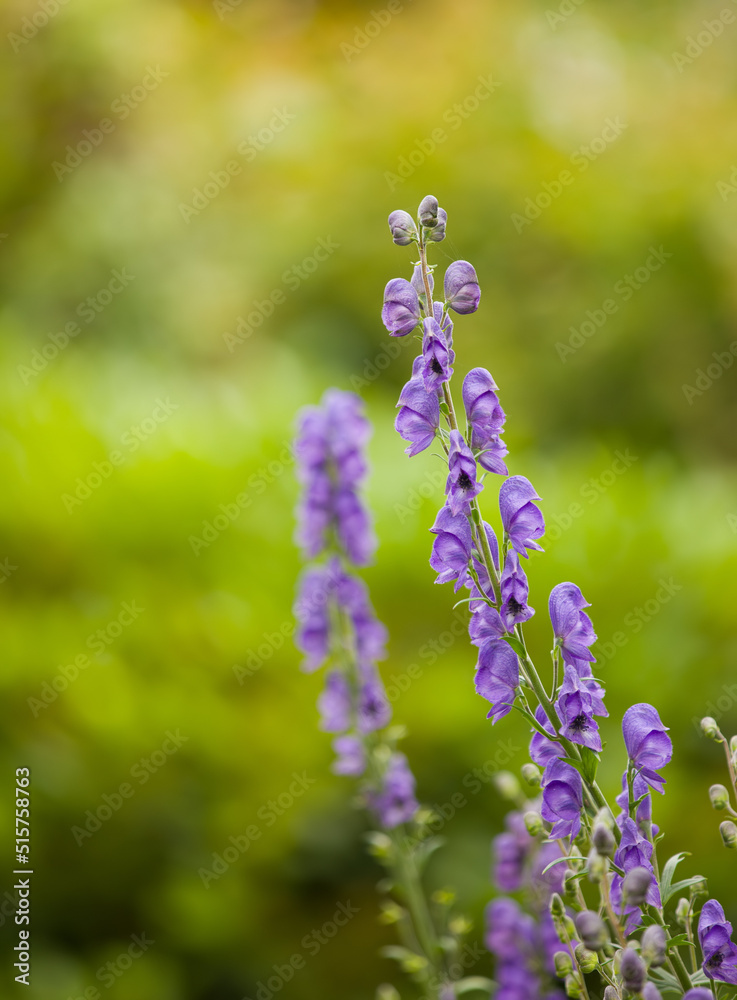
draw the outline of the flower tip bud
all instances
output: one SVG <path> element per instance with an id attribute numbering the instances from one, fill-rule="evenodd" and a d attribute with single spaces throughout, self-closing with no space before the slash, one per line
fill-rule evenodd
<path id="1" fill-rule="evenodd" d="M 703 718 L 700 723 L 702 731 L 707 737 L 719 741 L 719 730 L 715 719 L 708 716 Z"/>
<path id="2" fill-rule="evenodd" d="M 402 246 L 408 245 L 416 239 L 417 231 L 415 223 L 411 216 L 408 212 L 401 210 L 396 210 L 391 213 L 388 218 L 389 227 L 395 244 Z"/>
<path id="3" fill-rule="evenodd" d="M 528 833 L 533 837 L 539 836 L 544 831 L 543 822 L 540 813 L 533 810 L 529 810 L 524 815 L 524 822 Z"/>
<path id="4" fill-rule="evenodd" d="M 569 953 L 564 951 L 557 951 L 554 955 L 554 963 L 556 975 L 561 979 L 565 979 L 573 970 L 573 966 L 571 957 Z"/>
<path id="5" fill-rule="evenodd" d="M 629 946 L 622 953 L 620 964 L 620 973 L 623 984 L 631 993 L 640 993 L 645 983 L 646 977 L 646 967 L 644 962 L 640 955 Z"/>
<path id="6" fill-rule="evenodd" d="M 432 195 L 427 195 L 421 200 L 418 210 L 418 215 L 421 225 L 426 228 L 432 228 L 437 225 L 438 220 L 439 204 L 437 198 Z"/>
<path id="7" fill-rule="evenodd" d="M 729 794 L 725 786 L 718 784 L 712 784 L 709 789 L 709 797 L 713 808 L 718 811 L 725 809 L 729 803 Z"/>
<path id="8" fill-rule="evenodd" d="M 576 958 L 580 969 L 583 974 L 588 974 L 594 971 L 598 965 L 598 957 L 595 952 L 587 948 L 582 944 L 578 944 L 575 949 Z"/>
<path id="9" fill-rule="evenodd" d="M 733 821 L 725 820 L 719 825 L 720 833 L 724 846 L 729 849 L 737 848 L 737 827 Z"/>
<path id="10" fill-rule="evenodd" d="M 602 823 L 598 823 L 594 828 L 592 835 L 592 841 L 594 849 L 601 857 L 606 858 L 610 857 L 614 854 L 616 847 L 616 842 L 612 832 L 609 828 Z"/>
<path id="11" fill-rule="evenodd" d="M 535 788 L 539 787 L 541 780 L 541 773 L 538 767 L 532 763 L 527 763 L 522 766 L 521 771 L 522 777 L 531 787 Z"/>
<path id="12" fill-rule="evenodd" d="M 708 896 L 709 894 L 708 884 L 706 879 L 702 877 L 699 881 L 692 884 L 689 890 L 691 898 L 695 899 L 701 896 Z"/>
<path id="13" fill-rule="evenodd" d="M 647 891 L 651 884 L 653 877 L 651 872 L 647 869 L 643 867 L 637 867 L 632 869 L 625 877 L 623 883 L 623 890 L 627 903 L 634 906 L 640 906 L 644 904 Z"/>
<path id="14" fill-rule="evenodd" d="M 521 795 L 521 788 L 518 780 L 515 775 L 508 771 L 499 771 L 494 775 L 493 782 L 496 789 L 501 797 L 510 801 L 514 801 Z"/>
<path id="15" fill-rule="evenodd" d="M 563 896 L 570 901 L 577 899 L 577 884 L 575 876 L 576 874 L 572 869 L 566 868 L 563 875 Z"/>
<path id="16" fill-rule="evenodd" d="M 565 914 L 565 906 L 561 897 L 557 892 L 552 894 L 550 901 L 550 912 L 553 917 L 563 917 Z"/>
<path id="17" fill-rule="evenodd" d="M 690 911 L 690 904 L 689 900 L 682 896 L 678 901 L 676 908 L 676 919 L 681 926 L 686 926 L 689 919 Z"/>
<path id="18" fill-rule="evenodd" d="M 606 928 L 601 918 L 596 912 L 589 910 L 583 910 L 576 915 L 575 920 L 576 929 L 582 943 L 585 948 L 593 951 L 597 951 L 604 947 L 608 939 Z"/>

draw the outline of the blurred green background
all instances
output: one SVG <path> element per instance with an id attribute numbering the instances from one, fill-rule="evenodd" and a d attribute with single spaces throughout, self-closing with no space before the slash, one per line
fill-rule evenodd
<path id="1" fill-rule="evenodd" d="M 390 243 L 385 216 L 433 192 L 449 213 L 448 239 L 432 251 L 440 269 L 455 257 L 474 263 L 482 286 L 481 310 L 456 324 L 457 371 L 486 365 L 501 387 L 512 470 L 534 481 L 550 528 L 545 554 L 529 560 L 535 617 L 526 632 L 540 662 L 550 647 L 546 594 L 560 580 L 573 579 L 591 602 L 610 714 L 602 783 L 615 792 L 624 760 L 618 720 L 636 699 L 655 702 L 676 743 L 665 797 L 655 803 L 665 854 L 693 850 L 683 873 L 705 873 L 733 919 L 737 916 L 735 860 L 722 849 L 706 787 L 726 777 L 720 749 L 699 736 L 693 720 L 712 710 L 730 734 L 737 729 L 735 350 L 737 243 L 737 29 L 718 3 L 543 0 L 367 3 L 296 0 L 10 0 L 2 10 L 3 82 L 1 266 L 3 504 L 0 512 L 3 826 L 3 996 L 156 1000 L 243 1000 L 298 953 L 306 963 L 278 992 L 293 998 L 371 998 L 377 983 L 400 975 L 376 950 L 394 938 L 377 920 L 376 868 L 366 857 L 350 782 L 331 776 L 329 738 L 316 729 L 319 677 L 302 675 L 288 633 L 299 558 L 291 537 L 296 492 L 289 446 L 296 407 L 316 401 L 328 385 L 360 389 L 375 427 L 369 492 L 381 545 L 366 578 L 392 640 L 384 668 L 424 802 L 441 805 L 461 790 L 469 801 L 443 827 L 449 843 L 428 871 L 430 884 L 455 886 L 479 942 L 489 885 L 489 839 L 501 828 L 505 806 L 488 782 L 476 794 L 463 781 L 474 768 L 525 762 L 525 734 L 512 717 L 492 729 L 473 687 L 474 653 L 463 636 L 449 644 L 453 594 L 432 584 L 428 530 L 442 497 L 442 466 L 428 452 L 409 462 L 391 423 L 416 345 L 389 339 L 379 320 L 383 285 L 409 272 L 411 253 Z M 32 987 L 12 983 L 12 777 L 24 765 L 32 771 Z M 347 901 L 360 910 L 338 936 L 317 948 L 311 936 Z M 215 879 L 202 876 L 229 847 L 235 860 Z M 308 778 L 305 792 L 286 804 L 295 772 Z M 422 673 L 403 694 L 397 681 L 413 663 Z M 132 934 L 154 941 L 141 956 Z M 491 483 L 484 510 L 496 517 Z"/>

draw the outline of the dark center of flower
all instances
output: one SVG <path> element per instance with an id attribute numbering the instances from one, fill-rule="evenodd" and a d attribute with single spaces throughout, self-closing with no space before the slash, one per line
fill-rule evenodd
<path id="1" fill-rule="evenodd" d="M 512 616 L 516 616 L 524 611 L 525 606 L 519 603 L 514 597 L 510 597 L 507 602 L 507 605 L 509 612 Z"/>
<path id="2" fill-rule="evenodd" d="M 584 714 L 582 713 L 575 717 L 570 726 L 571 729 L 575 732 L 581 732 L 585 730 L 589 727 L 589 718 Z"/>
<path id="3" fill-rule="evenodd" d="M 458 479 L 458 486 L 463 490 L 467 490 L 472 487 L 472 482 L 468 474 L 464 471 L 462 471 Z"/>
<path id="4" fill-rule="evenodd" d="M 719 950 L 714 955 L 710 956 L 705 963 L 708 967 L 713 968 L 721 966 L 724 956 Z"/>
<path id="5" fill-rule="evenodd" d="M 440 375 L 444 373 L 441 365 L 437 358 L 433 357 L 432 361 L 430 365 L 431 370 L 436 374 Z"/>

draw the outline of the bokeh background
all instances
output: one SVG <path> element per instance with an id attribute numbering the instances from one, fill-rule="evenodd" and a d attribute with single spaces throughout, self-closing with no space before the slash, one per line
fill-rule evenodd
<path id="1" fill-rule="evenodd" d="M 0 516 L 2 691 L 3 996 L 161 1000 L 243 1000 L 299 952 L 307 962 L 279 992 L 291 998 L 372 998 L 377 983 L 401 976 L 377 951 L 393 937 L 377 920 L 376 867 L 367 859 L 349 782 L 331 775 L 329 737 L 316 731 L 319 678 L 301 675 L 288 632 L 299 558 L 291 536 L 296 491 L 289 445 L 295 411 L 333 385 L 360 390 L 375 426 L 369 494 L 380 540 L 378 559 L 365 575 L 392 640 L 383 676 L 394 686 L 412 664 L 420 675 L 393 703 L 425 803 L 442 805 L 460 790 L 469 801 L 443 826 L 448 845 L 430 864 L 430 885 L 453 885 L 481 940 L 483 907 L 490 897 L 489 840 L 501 827 L 506 806 L 489 781 L 475 794 L 463 780 L 475 767 L 520 769 L 526 736 L 512 717 L 492 729 L 472 685 L 474 654 L 463 636 L 450 643 L 453 593 L 432 585 L 427 535 L 442 495 L 442 465 L 428 453 L 408 461 L 391 423 L 416 345 L 389 340 L 379 318 L 383 285 L 410 270 L 411 253 L 390 243 L 385 216 L 433 191 L 449 214 L 448 239 L 432 251 L 440 268 L 456 257 L 473 261 L 482 284 L 481 310 L 455 326 L 459 370 L 486 365 L 502 389 L 512 472 L 527 475 L 541 493 L 550 530 L 545 554 L 529 560 L 534 607 L 528 642 L 541 661 L 550 647 L 546 594 L 558 580 L 575 580 L 591 602 L 609 705 L 602 783 L 614 792 L 624 760 L 618 720 L 633 700 L 653 701 L 670 727 L 676 750 L 664 799 L 656 803 L 665 854 L 692 850 L 683 872 L 706 874 L 734 920 L 737 915 L 735 861 L 721 846 L 706 787 L 725 778 L 724 760 L 693 722 L 708 711 L 737 731 L 735 342 L 737 255 L 737 26 L 715 1 L 483 0 L 318 3 L 307 0 L 9 0 L 2 10 L 1 266 L 3 504 Z M 22 765 L 32 771 L 32 987 L 12 983 L 12 775 Z M 348 900 L 360 913 L 314 956 L 304 940 Z M 207 887 L 201 872 L 255 824 L 261 834 Z M 313 783 L 276 816 L 268 802 L 288 793 L 295 771 Z M 134 934 L 154 941 L 140 958 L 128 957 Z"/>

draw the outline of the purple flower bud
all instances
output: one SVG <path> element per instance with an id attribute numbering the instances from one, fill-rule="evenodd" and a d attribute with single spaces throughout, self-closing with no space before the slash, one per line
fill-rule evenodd
<path id="1" fill-rule="evenodd" d="M 546 766 L 542 781 L 543 789 L 542 818 L 553 825 L 550 835 L 552 839 L 568 837 L 572 840 L 578 835 L 581 825 L 581 812 L 583 801 L 582 783 L 580 774 L 563 760 L 555 759 Z"/>
<path id="2" fill-rule="evenodd" d="M 567 582 L 556 585 L 551 592 L 549 602 L 549 612 L 556 640 L 556 644 L 560 646 L 564 661 L 573 665 L 578 661 L 595 661 L 588 647 L 597 639 L 589 616 L 581 609 L 590 606 L 578 587 L 572 583 Z"/>
<path id="3" fill-rule="evenodd" d="M 433 242 L 440 242 L 445 239 L 447 220 L 447 214 L 444 209 L 439 208 L 437 214 L 437 223 L 433 228 L 425 229 L 426 240 Z"/>
<path id="4" fill-rule="evenodd" d="M 384 291 L 384 302 L 382 310 L 382 321 L 392 336 L 404 336 L 413 331 L 420 321 L 420 305 L 417 291 L 410 282 L 402 278 L 395 278 L 388 282 Z"/>
<path id="5" fill-rule="evenodd" d="M 732 924 L 726 920 L 723 908 L 715 899 L 709 899 L 704 904 L 699 918 L 698 935 L 703 957 L 703 971 L 709 979 L 737 985 L 737 948 L 731 939 L 732 933 Z"/>
<path id="6" fill-rule="evenodd" d="M 623 894 L 626 902 L 631 905 L 636 906 L 642 906 L 645 902 L 654 877 L 652 871 L 645 867 L 635 867 L 630 870 L 625 877 L 623 883 Z"/>
<path id="7" fill-rule="evenodd" d="M 649 967 L 657 968 L 663 965 L 666 959 L 666 952 L 667 936 L 663 927 L 657 924 L 654 924 L 647 927 L 643 933 L 641 941 L 641 952 Z"/>
<path id="8" fill-rule="evenodd" d="M 713 1000 L 713 995 L 710 989 L 706 987 L 694 987 L 686 992 L 681 1000 Z"/>
<path id="9" fill-rule="evenodd" d="M 328 732 L 341 733 L 347 731 L 351 725 L 351 696 L 349 684 L 343 672 L 339 670 L 332 670 L 326 675 L 325 687 L 318 700 L 318 707 L 321 718 L 321 729 Z"/>
<path id="10" fill-rule="evenodd" d="M 581 941 L 587 949 L 597 951 L 604 947 L 609 939 L 604 923 L 596 912 L 589 910 L 585 910 L 578 913 L 575 918 L 575 924 Z"/>
<path id="11" fill-rule="evenodd" d="M 622 978 L 623 985 L 629 990 L 634 993 L 640 993 L 645 983 L 647 970 L 641 957 L 631 948 L 626 948 L 622 953 L 620 968 L 620 974 Z"/>
<path id="12" fill-rule="evenodd" d="M 469 262 L 460 260 L 452 263 L 446 271 L 444 279 L 444 291 L 446 304 L 458 314 L 469 314 L 475 312 L 478 308 L 480 297 L 480 288 L 475 270 Z"/>
<path id="13" fill-rule="evenodd" d="M 332 746 L 337 756 L 332 766 L 333 772 L 340 775 L 357 777 L 364 773 L 366 766 L 365 752 L 361 741 L 353 735 L 343 735 L 334 740 Z"/>
<path id="14" fill-rule="evenodd" d="M 451 512 L 456 515 L 461 512 L 466 512 L 471 500 L 479 494 L 483 488 L 482 484 L 478 483 L 476 477 L 477 472 L 475 459 L 458 430 L 452 430 L 450 434 L 450 447 L 448 459 L 449 467 L 449 473 L 445 490 Z"/>
<path id="15" fill-rule="evenodd" d="M 427 195 L 422 200 L 418 208 L 418 217 L 422 226 L 426 228 L 432 228 L 437 225 L 439 206 L 437 198 L 431 195 Z"/>
<path id="16" fill-rule="evenodd" d="M 608 858 L 614 854 L 616 849 L 616 841 L 612 832 L 604 823 L 597 823 L 594 828 L 592 834 L 592 843 L 597 853 L 602 857 Z"/>
<path id="17" fill-rule="evenodd" d="M 370 795 L 370 803 L 385 828 L 392 829 L 401 824 L 412 820 L 419 806 L 415 796 L 415 780 L 404 755 L 400 753 L 393 753 L 384 775 L 380 792 Z"/>
<path id="18" fill-rule="evenodd" d="M 441 329 L 435 319 L 427 317 L 423 322 L 424 335 L 423 340 L 423 359 L 422 376 L 425 388 L 428 393 L 437 393 L 445 382 L 449 380 L 453 373 L 452 363 L 454 359 L 454 352 L 449 349 Z"/>
<path id="19" fill-rule="evenodd" d="M 655 984 L 649 981 L 644 984 L 641 994 L 643 1000 L 662 1000 L 662 996 Z"/>
<path id="20" fill-rule="evenodd" d="M 389 216 L 388 221 L 390 230 L 395 244 L 402 246 L 406 246 L 413 242 L 417 237 L 417 231 L 415 223 L 410 214 L 402 210 L 395 210 Z"/>
<path id="21" fill-rule="evenodd" d="M 434 582 L 442 584 L 452 580 L 456 581 L 455 591 L 466 585 L 469 579 L 468 567 L 471 559 L 472 543 L 471 529 L 467 518 L 462 514 L 454 516 L 449 507 L 443 506 L 437 516 L 435 522 L 430 531 L 435 534 L 430 562 L 431 567 L 439 574 Z"/>
<path id="22" fill-rule="evenodd" d="M 672 756 L 672 743 L 667 734 L 667 727 L 663 726 L 655 707 L 645 703 L 638 703 L 627 710 L 624 716 L 622 725 L 624 740 L 629 758 L 642 776 L 652 788 L 662 793 L 665 780 L 656 771 L 669 763 Z"/>
<path id="23" fill-rule="evenodd" d="M 512 476 L 501 485 L 499 497 L 500 511 L 505 532 L 515 550 L 521 556 L 528 558 L 528 550 L 543 551 L 536 540 L 544 534 L 545 528 L 543 516 L 533 501 L 540 500 L 530 482 L 524 476 Z"/>
<path id="24" fill-rule="evenodd" d="M 395 421 L 395 427 L 402 438 L 410 443 L 405 452 L 411 457 L 424 450 L 432 444 L 440 423 L 440 408 L 437 394 L 426 391 L 423 378 L 419 374 L 413 377 L 405 385 L 400 395 L 397 405 L 400 409 Z M 422 363 L 421 357 L 416 360 Z"/>
<path id="25" fill-rule="evenodd" d="M 519 684 L 519 665 L 517 656 L 506 642 L 491 639 L 480 648 L 475 678 L 475 688 L 477 693 L 491 703 L 492 707 L 487 716 L 494 723 L 508 714 L 512 709 Z"/>

